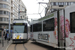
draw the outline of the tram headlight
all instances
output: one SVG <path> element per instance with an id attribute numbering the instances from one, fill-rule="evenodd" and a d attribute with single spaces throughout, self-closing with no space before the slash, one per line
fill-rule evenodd
<path id="1" fill-rule="evenodd" d="M 20 39 L 23 39 L 23 37 L 20 37 Z"/>
<path id="2" fill-rule="evenodd" d="M 15 39 L 15 37 L 12 38 Z"/>

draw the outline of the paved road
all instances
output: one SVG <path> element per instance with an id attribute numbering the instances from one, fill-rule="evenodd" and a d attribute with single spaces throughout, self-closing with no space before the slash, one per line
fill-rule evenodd
<path id="1" fill-rule="evenodd" d="M 34 43 L 36 42 L 29 41 L 28 43 L 20 44 L 11 44 L 8 49 L 9 50 L 56 50 L 58 49 L 53 49 L 52 47 L 44 45 L 39 43 Z"/>

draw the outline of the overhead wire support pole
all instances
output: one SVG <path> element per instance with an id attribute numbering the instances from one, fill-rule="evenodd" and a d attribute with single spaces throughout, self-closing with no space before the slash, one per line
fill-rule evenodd
<path id="1" fill-rule="evenodd" d="M 10 11 L 9 13 L 9 38 L 10 36 Z"/>
<path id="2" fill-rule="evenodd" d="M 18 19 L 20 19 L 20 0 L 19 0 L 18 11 Z"/>
<path id="3" fill-rule="evenodd" d="M 38 12 L 39 14 L 40 6 L 40 2 L 39 5 Z"/>

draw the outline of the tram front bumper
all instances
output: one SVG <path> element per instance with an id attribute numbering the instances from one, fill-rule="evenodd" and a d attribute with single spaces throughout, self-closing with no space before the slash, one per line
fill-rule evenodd
<path id="1" fill-rule="evenodd" d="M 14 39 L 11 41 L 16 42 L 26 42 L 28 40 L 26 39 Z"/>

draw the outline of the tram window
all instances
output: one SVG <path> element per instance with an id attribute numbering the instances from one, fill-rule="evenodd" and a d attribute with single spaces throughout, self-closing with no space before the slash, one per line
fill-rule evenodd
<path id="1" fill-rule="evenodd" d="M 30 27 L 30 32 L 32 32 L 32 24 Z"/>
<path id="2" fill-rule="evenodd" d="M 43 22 L 43 31 L 54 31 L 54 18 L 46 20 Z"/>
<path id="3" fill-rule="evenodd" d="M 37 23 L 33 25 L 33 32 L 41 31 L 42 30 L 42 26 L 41 23 Z"/>
<path id="4" fill-rule="evenodd" d="M 24 25 L 15 25 L 13 26 L 14 30 L 13 28 L 14 33 L 23 33 L 24 31 Z"/>
<path id="5" fill-rule="evenodd" d="M 75 33 L 75 12 L 71 12 L 73 13 L 70 13 L 70 29 L 71 33 Z"/>
<path id="6" fill-rule="evenodd" d="M 28 32 L 28 28 L 26 23 L 24 32 L 27 33 Z"/>

